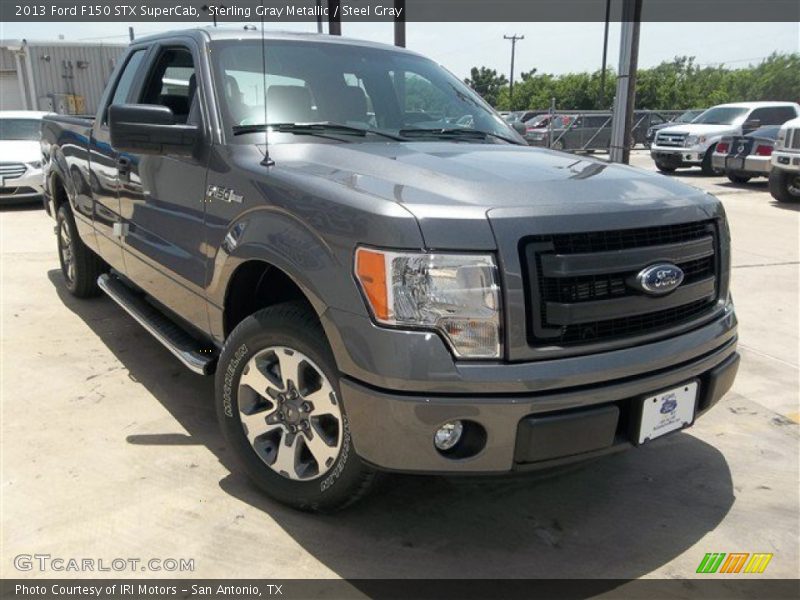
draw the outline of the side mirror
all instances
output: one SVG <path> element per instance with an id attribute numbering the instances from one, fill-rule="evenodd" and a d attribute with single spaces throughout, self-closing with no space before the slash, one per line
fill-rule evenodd
<path id="1" fill-rule="evenodd" d="M 519 122 L 514 122 L 512 125 L 513 129 L 518 133 L 523 136 L 527 133 L 527 127 L 525 123 Z"/>
<path id="2" fill-rule="evenodd" d="M 744 122 L 742 126 L 743 133 L 747 133 L 757 130 L 761 125 L 761 121 L 758 119 L 752 119 Z"/>
<path id="3" fill-rule="evenodd" d="M 138 154 L 151 154 L 192 155 L 201 139 L 200 129 L 197 125 L 176 124 L 174 114 L 170 108 L 160 105 L 132 104 L 112 105 L 109 110 L 110 145 L 117 151 Z"/>

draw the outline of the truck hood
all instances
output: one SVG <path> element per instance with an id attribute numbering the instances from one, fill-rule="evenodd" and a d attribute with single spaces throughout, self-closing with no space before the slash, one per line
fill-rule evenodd
<path id="1" fill-rule="evenodd" d="M 490 221 L 509 211 L 513 218 L 536 217 L 543 215 L 595 214 L 627 212 L 674 211 L 715 199 L 703 192 L 662 175 L 581 156 L 526 146 L 442 142 L 414 143 L 282 144 L 269 147 L 277 169 L 286 169 L 304 177 L 320 177 L 359 192 L 402 205 L 417 218 L 426 245 L 431 248 L 492 249 L 495 243 Z"/>
<path id="2" fill-rule="evenodd" d="M 37 141 L 15 140 L 0 140 L 0 162 L 31 162 L 41 159 L 41 154 L 40 143 Z"/>
<path id="3" fill-rule="evenodd" d="M 659 129 L 659 133 L 680 133 L 692 135 L 704 135 L 708 136 L 723 135 L 740 131 L 740 125 L 696 124 L 689 123 L 685 124 L 680 124 Z"/>

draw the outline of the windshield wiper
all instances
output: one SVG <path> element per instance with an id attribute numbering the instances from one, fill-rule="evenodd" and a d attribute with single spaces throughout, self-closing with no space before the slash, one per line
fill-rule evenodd
<path id="1" fill-rule="evenodd" d="M 267 129 L 285 133 L 291 133 L 299 135 L 319 135 L 327 133 L 336 133 L 364 137 L 368 134 L 373 134 L 397 141 L 403 141 L 402 137 L 371 128 L 363 128 L 332 122 L 313 122 L 309 123 L 274 123 L 250 125 L 238 125 L 233 127 L 233 135 L 239 135 L 264 131 Z"/>
<path id="2" fill-rule="evenodd" d="M 423 137 L 428 136 L 446 139 L 470 138 L 473 139 L 484 140 L 488 137 L 499 139 L 512 144 L 521 145 L 517 140 L 492 132 L 467 128 L 409 128 L 399 130 L 399 135 L 406 137 Z"/>

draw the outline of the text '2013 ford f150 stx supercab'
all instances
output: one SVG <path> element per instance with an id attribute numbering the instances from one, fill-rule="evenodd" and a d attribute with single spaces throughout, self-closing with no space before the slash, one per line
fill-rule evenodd
<path id="1" fill-rule="evenodd" d="M 215 373 L 218 416 L 227 441 L 250 476 L 274 499 L 308 510 L 329 510 L 350 504 L 383 471 L 486 475 L 554 466 L 646 443 L 689 426 L 730 388 L 738 366 L 736 321 L 730 294 L 730 241 L 724 210 L 717 198 L 657 174 L 529 146 L 477 95 L 436 63 L 406 50 L 334 37 L 213 30 L 161 34 L 134 41 L 113 75 L 95 119 L 47 116 L 43 128 L 48 212 L 55 217 L 60 260 L 67 288 L 78 297 L 105 291 L 195 373 Z"/>

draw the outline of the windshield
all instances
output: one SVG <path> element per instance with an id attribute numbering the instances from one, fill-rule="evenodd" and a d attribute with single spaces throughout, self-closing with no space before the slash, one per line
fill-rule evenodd
<path id="1" fill-rule="evenodd" d="M 331 123 L 395 135 L 411 129 L 456 129 L 476 130 L 522 143 L 522 139 L 475 93 L 450 73 L 430 60 L 412 54 L 388 49 L 325 42 L 282 40 L 266 40 L 266 75 L 263 68 L 261 40 L 246 41 L 216 41 L 211 52 L 227 131 L 268 124 Z M 277 143 L 298 141 L 296 137 L 286 135 L 276 139 Z M 497 137 L 486 137 L 486 141 L 497 141 Z M 428 139 L 415 137 L 415 141 Z"/>
<path id="2" fill-rule="evenodd" d="M 691 123 L 696 117 L 702 113 L 702 111 L 686 111 L 679 116 L 675 121 L 677 123 Z"/>
<path id="3" fill-rule="evenodd" d="M 695 124 L 706 124 L 729 125 L 747 113 L 749 109 L 742 107 L 715 107 L 707 110 L 698 116 L 693 122 Z"/>
<path id="4" fill-rule="evenodd" d="M 33 119 L 25 119 L 3 118 L 0 121 L 0 140 L 13 140 L 36 141 L 40 139 L 40 121 Z"/>

